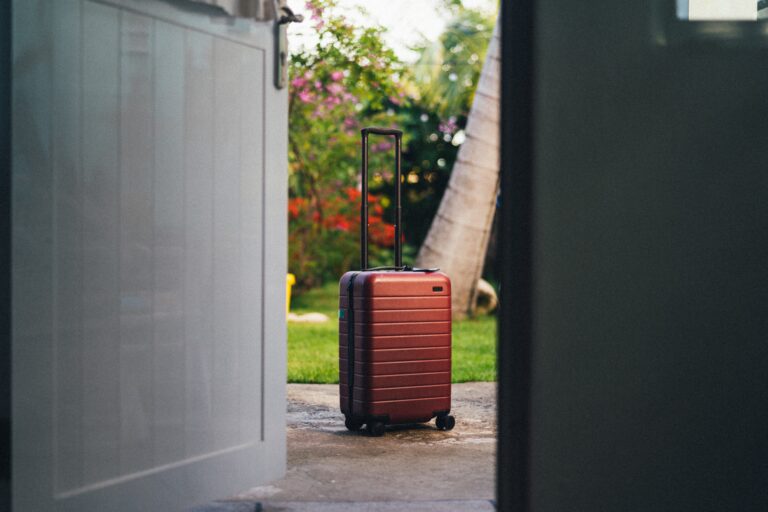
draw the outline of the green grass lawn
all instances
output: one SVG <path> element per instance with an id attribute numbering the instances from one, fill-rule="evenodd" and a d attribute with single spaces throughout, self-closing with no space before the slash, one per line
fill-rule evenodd
<path id="1" fill-rule="evenodd" d="M 303 293 L 292 300 L 291 311 L 300 314 L 314 311 L 324 313 L 332 319 L 328 322 L 323 324 L 288 323 L 288 381 L 296 383 L 338 383 L 338 287 L 335 283 Z M 453 322 L 452 371 L 453 382 L 484 381 L 496 381 L 496 322 L 494 317 L 486 316 L 481 318 Z"/>

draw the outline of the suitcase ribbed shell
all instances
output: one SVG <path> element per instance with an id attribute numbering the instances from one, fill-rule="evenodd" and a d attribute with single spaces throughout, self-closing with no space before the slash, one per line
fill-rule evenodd
<path id="1" fill-rule="evenodd" d="M 375 419 L 389 423 L 426 422 L 439 413 L 449 413 L 451 400 L 451 296 L 450 281 L 445 274 L 437 272 L 393 271 L 363 271 L 345 273 L 340 283 L 339 326 L 339 355 L 340 405 L 343 413 L 362 420 Z M 354 378 L 352 411 L 349 410 L 348 378 L 349 358 L 349 320 L 354 316 Z M 352 312 L 349 307 L 349 284 L 354 275 Z"/>

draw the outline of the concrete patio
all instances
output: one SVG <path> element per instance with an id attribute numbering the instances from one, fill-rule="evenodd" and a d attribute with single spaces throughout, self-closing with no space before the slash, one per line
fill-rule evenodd
<path id="1" fill-rule="evenodd" d="M 338 385 L 288 385 L 288 471 L 286 477 L 270 485 L 251 489 L 221 505 L 229 508 L 260 502 L 261 510 L 278 512 L 329 511 L 493 511 L 496 435 L 495 383 L 466 383 L 453 385 L 453 414 L 458 422 L 451 432 L 438 431 L 432 424 L 389 428 L 384 437 L 376 438 L 346 431 L 338 404 Z"/>

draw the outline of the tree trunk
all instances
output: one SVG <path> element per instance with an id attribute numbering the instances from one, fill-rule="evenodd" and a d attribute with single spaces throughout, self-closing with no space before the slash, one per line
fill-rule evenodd
<path id="1" fill-rule="evenodd" d="M 466 139 L 459 150 L 449 183 L 430 229 L 417 257 L 416 265 L 423 267 L 438 266 L 451 278 L 453 313 L 454 318 L 461 318 L 473 312 L 477 285 L 481 275 L 494 215 L 499 184 L 499 163 L 500 57 L 499 53 L 500 37 L 500 28 L 497 20 L 468 118 L 466 130 Z"/>

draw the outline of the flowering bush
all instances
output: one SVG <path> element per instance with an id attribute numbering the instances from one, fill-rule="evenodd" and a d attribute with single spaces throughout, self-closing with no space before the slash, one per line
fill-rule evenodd
<path id="1" fill-rule="evenodd" d="M 335 195 L 320 201 L 323 217 L 321 218 L 317 208 L 313 208 L 309 200 L 303 197 L 295 197 L 288 200 L 289 220 L 291 228 L 289 234 L 289 269 L 298 276 L 303 276 L 303 285 L 310 287 L 320 284 L 324 281 L 336 279 L 346 270 L 359 267 L 360 202 L 362 193 L 353 187 L 347 187 Z M 369 249 L 372 265 L 378 265 L 384 258 L 391 263 L 391 256 L 388 249 L 394 245 L 395 235 L 394 225 L 386 222 L 383 218 L 384 211 L 383 198 L 368 194 L 369 212 Z"/>
<path id="2" fill-rule="evenodd" d="M 360 128 L 367 125 L 394 126 L 399 122 L 393 108 L 406 102 L 406 95 L 399 81 L 401 66 L 394 53 L 384 45 L 381 35 L 382 29 L 353 27 L 343 17 L 333 14 L 336 0 L 310 0 L 306 5 L 318 36 L 318 43 L 312 48 L 299 50 L 291 54 L 289 102 L 289 134 L 290 190 L 289 215 L 290 271 L 296 275 L 300 287 L 312 286 L 329 279 L 336 279 L 346 270 L 357 267 L 360 193 L 356 188 L 360 164 Z M 394 226 L 383 221 L 388 200 L 370 195 L 372 261 L 376 259 L 377 250 L 392 246 L 394 242 Z M 370 151 L 371 183 L 375 189 L 391 178 L 392 158 L 390 140 L 371 140 Z"/>
<path id="3" fill-rule="evenodd" d="M 355 27 L 336 13 L 336 0 L 311 0 L 305 4 L 318 42 L 312 47 L 292 51 L 290 64 L 289 117 L 290 200 L 289 205 L 289 270 L 297 275 L 299 290 L 336 279 L 345 271 L 359 266 L 359 210 L 360 128 L 367 126 L 397 126 L 405 132 L 403 160 L 403 220 L 408 243 L 403 246 L 407 262 L 425 236 L 444 192 L 458 149 L 464 137 L 463 130 L 494 19 L 468 9 L 456 0 L 445 3 L 455 16 L 438 42 L 422 47 L 422 58 L 407 70 L 384 43 L 381 27 Z M 370 142 L 370 266 L 392 264 L 391 248 L 394 242 L 394 226 L 384 220 L 393 218 L 390 200 L 394 191 L 391 138 L 371 137 Z"/>

